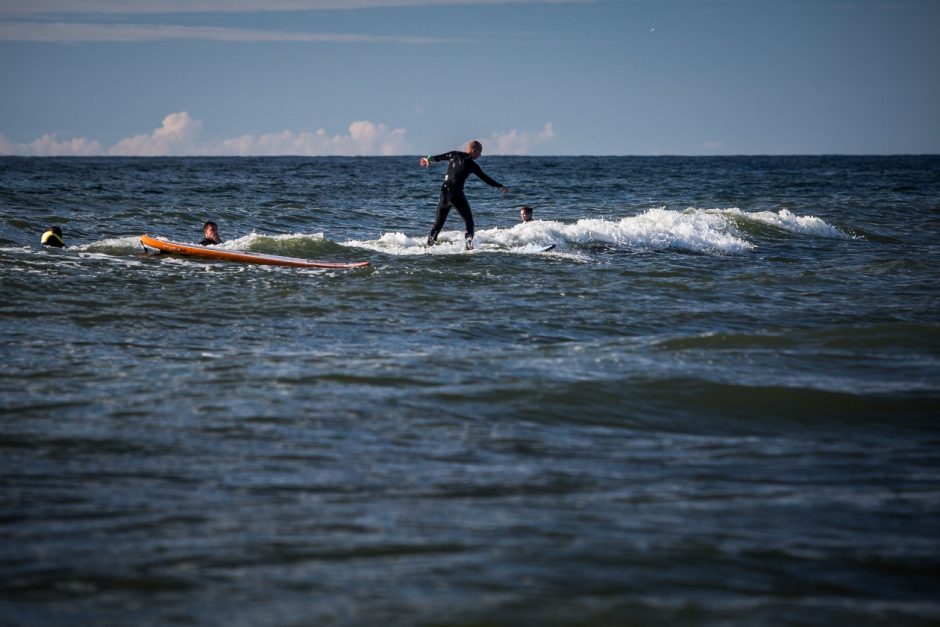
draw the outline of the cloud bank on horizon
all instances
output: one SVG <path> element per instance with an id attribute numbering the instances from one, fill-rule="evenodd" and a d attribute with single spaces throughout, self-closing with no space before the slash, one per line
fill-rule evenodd
<path id="1" fill-rule="evenodd" d="M 258 134 L 247 134 L 225 139 L 202 139 L 203 123 L 185 111 L 168 114 L 159 127 L 150 132 L 127 137 L 106 148 L 99 140 L 86 138 L 58 139 L 55 134 L 46 134 L 28 143 L 14 143 L 0 132 L 0 155 L 25 156 L 119 156 L 127 157 L 184 156 L 392 156 L 412 153 L 404 128 L 392 128 L 384 124 L 363 120 L 351 122 L 344 134 L 329 134 L 323 127 L 313 132 L 288 130 Z M 525 155 L 535 148 L 555 138 L 554 126 L 547 122 L 540 131 L 534 132 L 513 130 L 503 133 L 494 133 L 483 140 L 490 154 Z"/>

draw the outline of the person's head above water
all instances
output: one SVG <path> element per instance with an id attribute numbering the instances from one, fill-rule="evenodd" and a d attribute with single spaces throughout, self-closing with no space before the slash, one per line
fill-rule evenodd
<path id="1" fill-rule="evenodd" d="M 483 148 L 481 143 L 477 140 L 473 140 L 467 143 L 466 152 L 471 155 L 472 159 L 477 159 L 482 153 Z"/>
<path id="2" fill-rule="evenodd" d="M 203 230 L 204 239 L 202 240 L 201 245 L 207 245 L 220 244 L 222 240 L 218 232 L 218 228 L 215 222 L 211 221 L 207 221 L 204 225 Z"/>
<path id="3" fill-rule="evenodd" d="M 532 221 L 533 217 L 533 208 L 528 206 L 521 206 L 520 209 L 520 217 L 523 222 L 527 222 Z"/>
<path id="4" fill-rule="evenodd" d="M 64 248 L 66 246 L 64 240 L 62 231 L 59 226 L 53 226 L 42 235 L 41 242 L 42 245 Z"/>

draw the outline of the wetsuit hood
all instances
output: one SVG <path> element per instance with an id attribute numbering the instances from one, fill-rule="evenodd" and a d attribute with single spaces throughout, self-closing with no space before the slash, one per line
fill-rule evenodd
<path id="1" fill-rule="evenodd" d="M 40 244 L 57 247 L 66 247 L 63 237 L 50 228 L 42 236 Z"/>

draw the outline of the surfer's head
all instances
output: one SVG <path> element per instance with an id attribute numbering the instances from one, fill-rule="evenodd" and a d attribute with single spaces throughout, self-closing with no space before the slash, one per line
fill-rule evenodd
<path id="1" fill-rule="evenodd" d="M 210 240 L 216 244 L 221 243 L 221 238 L 218 232 L 218 228 L 215 222 L 211 221 L 204 222 L 203 232 L 205 240 Z"/>
<path id="2" fill-rule="evenodd" d="M 61 228 L 58 226 L 52 226 L 42 235 L 41 242 L 44 245 L 59 247 L 65 247 L 63 235 Z"/>
<path id="3" fill-rule="evenodd" d="M 478 158 L 482 153 L 483 148 L 481 143 L 477 140 L 473 140 L 467 143 L 466 152 L 474 159 Z"/>
<path id="4" fill-rule="evenodd" d="M 522 206 L 520 209 L 520 217 L 523 222 L 527 222 L 532 221 L 533 217 L 533 208 L 526 206 Z"/>

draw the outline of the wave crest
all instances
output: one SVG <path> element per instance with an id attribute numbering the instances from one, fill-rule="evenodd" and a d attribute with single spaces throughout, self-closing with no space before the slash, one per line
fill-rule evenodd
<path id="1" fill-rule="evenodd" d="M 582 218 L 573 223 L 543 220 L 477 231 L 475 238 L 476 252 L 512 252 L 525 254 L 543 252 L 546 247 L 555 245 L 557 255 L 573 249 L 598 244 L 636 251 L 657 251 L 674 250 L 712 255 L 735 255 L 745 253 L 757 247 L 753 225 L 764 225 L 792 234 L 828 238 L 846 238 L 851 237 L 816 216 L 798 216 L 785 209 L 775 213 L 770 211 L 747 213 L 737 208 L 670 210 L 663 207 L 650 209 L 640 214 L 617 219 L 603 218 Z M 456 254 L 464 251 L 462 230 L 449 230 L 441 233 L 437 246 L 425 248 L 425 235 L 411 236 L 401 232 L 389 232 L 374 240 L 353 240 L 346 244 L 395 255 L 438 254 Z"/>

